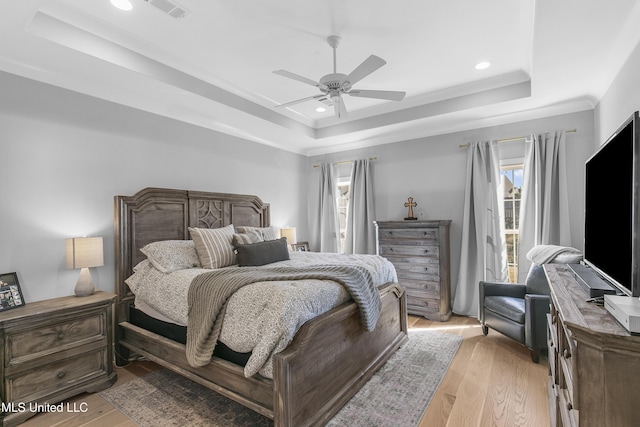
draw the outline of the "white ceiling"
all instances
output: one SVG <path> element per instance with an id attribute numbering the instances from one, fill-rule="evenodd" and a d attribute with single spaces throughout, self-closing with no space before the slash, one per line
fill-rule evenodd
<path id="1" fill-rule="evenodd" d="M 640 39 L 640 2 L 633 0 L 458 0 L 446 1 L 405 0 L 394 2 L 379 0 L 249 0 L 241 1 L 177 0 L 189 13 L 177 20 L 142 0 L 132 0 L 133 10 L 126 13 L 114 8 L 108 0 L 14 0 L 0 4 L 0 70 L 302 154 L 312 155 L 589 109 L 594 107 Z M 358 89 L 396 90 L 408 93 L 400 102 L 344 97 L 349 117 L 336 119 L 331 108 L 321 114 L 314 109 L 322 104 L 315 100 L 276 110 L 275 105 L 320 93 L 312 86 L 272 73 L 280 68 L 316 80 L 332 72 L 333 53 L 326 40 L 332 34 L 342 39 L 337 51 L 337 71 L 346 75 L 373 53 L 388 63 L 353 86 Z M 479 60 L 490 60 L 492 67 L 479 71 L 473 67 Z"/>

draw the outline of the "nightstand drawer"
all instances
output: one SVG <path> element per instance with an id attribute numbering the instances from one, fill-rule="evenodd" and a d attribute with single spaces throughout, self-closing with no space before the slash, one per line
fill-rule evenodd
<path id="1" fill-rule="evenodd" d="M 7 401 L 14 402 L 25 402 L 39 399 L 53 392 L 59 392 L 68 387 L 76 386 L 83 381 L 89 380 L 108 375 L 108 364 L 106 348 L 79 355 L 70 360 L 66 360 L 41 366 L 24 372 L 13 377 L 5 378 L 7 390 Z"/>
<path id="2" fill-rule="evenodd" d="M 90 342 L 106 339 L 105 327 L 106 323 L 105 316 L 106 312 L 103 310 L 99 312 L 89 313 L 88 315 L 57 323 L 45 322 L 39 325 L 35 325 L 24 331 L 12 331 L 7 334 L 7 363 L 13 365 L 28 359 L 32 359 L 57 352 L 63 349 L 81 345 Z"/>

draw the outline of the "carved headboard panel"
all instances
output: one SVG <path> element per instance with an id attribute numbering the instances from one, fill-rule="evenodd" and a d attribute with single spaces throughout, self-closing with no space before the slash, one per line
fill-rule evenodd
<path id="1" fill-rule="evenodd" d="M 229 225 L 265 227 L 270 225 L 270 217 L 269 204 L 263 203 L 257 196 L 155 188 L 146 188 L 131 196 L 116 196 L 114 217 L 116 262 L 116 289 L 118 296 L 118 322 L 127 319 L 128 313 L 126 306 L 133 302 L 133 296 L 124 280 L 132 274 L 134 266 L 146 257 L 139 250 L 149 243 L 162 240 L 181 240 L 190 239 L 188 227 L 209 228 L 219 228 Z"/>

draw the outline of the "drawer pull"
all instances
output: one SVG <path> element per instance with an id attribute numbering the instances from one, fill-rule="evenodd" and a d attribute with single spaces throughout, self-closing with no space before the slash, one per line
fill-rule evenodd
<path id="1" fill-rule="evenodd" d="M 393 248 L 389 248 L 388 250 L 389 252 L 393 252 Z"/>
<path id="2" fill-rule="evenodd" d="M 63 371 L 61 371 L 57 373 L 56 376 L 59 379 L 63 379 L 65 377 L 66 373 Z"/>
<path id="3" fill-rule="evenodd" d="M 429 271 L 429 268 L 425 267 L 424 269 L 425 271 Z"/>
<path id="4" fill-rule="evenodd" d="M 567 410 L 571 411 L 572 410 L 572 406 L 571 402 L 567 402 Z"/>
<path id="5" fill-rule="evenodd" d="M 59 340 L 63 340 L 65 336 L 65 333 L 63 332 L 59 332 L 57 335 L 57 339 Z"/>
<path id="6" fill-rule="evenodd" d="M 429 252 L 429 250 L 425 249 L 424 252 L 426 254 L 430 253 Z"/>

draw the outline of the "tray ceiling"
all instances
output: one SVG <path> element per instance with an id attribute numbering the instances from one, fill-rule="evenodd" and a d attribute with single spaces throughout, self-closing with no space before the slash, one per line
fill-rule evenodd
<path id="1" fill-rule="evenodd" d="M 318 154 L 589 109 L 594 107 L 640 39 L 640 4 L 632 0 L 573 2 L 558 2 L 551 0 L 460 0 L 449 2 L 359 0 L 341 1 L 284 0 L 229 2 L 182 0 L 175 3 L 185 15 L 178 19 L 158 9 L 169 0 L 131 0 L 133 8 L 127 12 L 114 8 L 108 0 L 23 0 L 3 3 L 0 19 L 0 69 L 67 89 L 302 154 Z M 272 73 L 279 68 L 316 80 L 332 72 L 333 53 L 326 40 L 332 34 L 342 38 L 337 51 L 337 72 L 347 74 L 370 55 L 382 57 L 388 63 L 359 82 L 356 89 L 396 90 L 407 92 L 404 100 L 396 102 L 343 96 L 349 116 L 337 120 L 331 107 L 322 113 L 315 110 L 323 104 L 314 100 L 279 109 L 275 105 L 320 93 L 315 87 Z M 479 71 L 474 66 L 481 61 L 491 61 L 491 67 Z"/>

